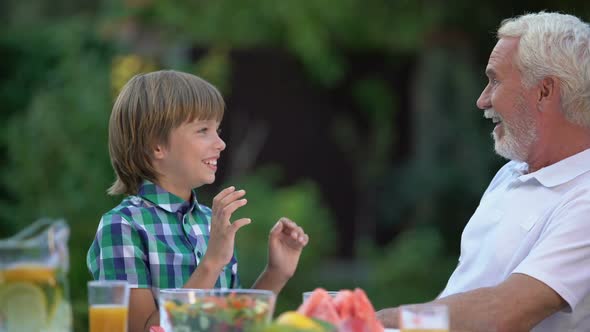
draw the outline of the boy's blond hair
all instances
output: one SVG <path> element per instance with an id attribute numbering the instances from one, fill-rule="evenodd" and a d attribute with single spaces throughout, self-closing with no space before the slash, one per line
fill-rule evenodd
<path id="1" fill-rule="evenodd" d="M 124 86 L 114 104 L 109 123 L 109 151 L 111 162 L 117 177 L 113 185 L 108 189 L 108 193 L 112 195 L 123 194 L 136 195 L 143 180 L 157 181 L 158 174 L 152 165 L 152 152 L 156 144 L 168 145 L 168 139 L 171 131 L 187 121 L 214 119 L 221 122 L 224 112 L 225 104 L 220 92 L 212 85 L 197 76 L 185 73 L 173 71 L 159 71 L 151 73 L 136 75 Z"/>

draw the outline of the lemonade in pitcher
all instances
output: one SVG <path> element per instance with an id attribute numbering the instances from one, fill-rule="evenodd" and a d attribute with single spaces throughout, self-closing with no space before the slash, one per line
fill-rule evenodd
<path id="1" fill-rule="evenodd" d="M 0 240 L 0 332 L 22 332 L 26 331 L 53 332 L 72 332 L 72 313 L 68 293 L 66 275 L 68 267 L 68 259 L 67 242 L 69 235 L 69 230 L 67 225 L 64 221 L 40 220 L 14 236 L 9 238 Z"/>

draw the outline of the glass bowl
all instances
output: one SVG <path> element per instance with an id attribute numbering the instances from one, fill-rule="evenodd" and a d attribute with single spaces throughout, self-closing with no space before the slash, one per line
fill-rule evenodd
<path id="1" fill-rule="evenodd" d="M 161 289 L 159 295 L 160 325 L 167 332 L 200 332 L 204 331 L 215 332 L 237 332 L 248 331 L 267 324 L 271 321 L 273 315 L 276 297 L 272 291 L 243 289 Z"/>

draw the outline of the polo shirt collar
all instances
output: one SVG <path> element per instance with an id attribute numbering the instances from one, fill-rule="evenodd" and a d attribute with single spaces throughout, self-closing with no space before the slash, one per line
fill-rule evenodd
<path id="1" fill-rule="evenodd" d="M 183 214 L 191 210 L 195 207 L 198 209 L 199 204 L 198 204 L 195 190 L 192 190 L 191 198 L 187 201 L 171 193 L 154 183 L 148 180 L 144 180 L 138 192 L 138 196 L 171 213 L 181 212 Z"/>
<path id="2" fill-rule="evenodd" d="M 521 175 L 518 179 L 524 182 L 532 178 L 534 178 L 545 187 L 554 187 L 566 183 L 583 174 L 590 171 L 590 149 L 588 149 L 571 156 L 556 163 L 540 169 L 532 173 Z M 525 172 L 528 168 L 527 164 L 522 163 L 524 167 L 520 168 L 519 171 Z"/>

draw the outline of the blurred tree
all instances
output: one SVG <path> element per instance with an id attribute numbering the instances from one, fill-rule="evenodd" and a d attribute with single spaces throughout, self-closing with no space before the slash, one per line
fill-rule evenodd
<path id="1" fill-rule="evenodd" d="M 21 49 L 24 59 L 28 60 L 26 66 L 36 74 L 31 76 L 32 83 L 22 89 L 21 96 L 28 99 L 18 99 L 18 108 L 4 124 L 1 139 L 7 157 L 0 171 L 0 182 L 12 199 L 0 201 L 0 219 L 6 221 L 1 225 L 11 225 L 11 232 L 21 228 L 40 217 L 65 218 L 71 226 L 70 251 L 71 266 L 70 279 L 74 309 L 84 313 L 86 309 L 86 285 L 89 275 L 85 267 L 85 255 L 100 215 L 115 203 L 104 194 L 112 179 L 112 171 L 109 164 L 107 146 L 107 126 L 111 102 L 109 69 L 112 50 L 110 46 L 97 38 L 91 26 L 80 21 L 73 20 L 46 27 L 42 32 L 26 32 L 44 41 Z M 77 330 L 86 325 L 85 313 L 75 321 Z M 41 46 L 50 56 L 38 51 L 33 45 Z"/>
<path id="2" fill-rule="evenodd" d="M 355 182 L 357 191 L 356 198 L 357 203 L 356 214 L 353 218 L 355 232 L 357 236 L 354 245 L 358 246 L 359 242 L 371 241 L 376 235 L 378 184 L 384 176 L 395 145 L 394 111 L 397 103 L 388 83 L 379 78 L 368 78 L 357 81 L 353 89 L 354 100 L 358 103 L 358 107 L 365 118 L 368 128 L 365 135 L 358 129 L 358 125 L 353 118 L 342 115 L 335 119 L 332 130 L 335 140 L 350 159 L 355 166 Z"/>
<path id="3" fill-rule="evenodd" d="M 482 114 L 474 110 L 474 101 L 478 98 L 480 82 L 474 72 L 473 57 L 468 48 L 452 49 L 437 46 L 421 55 L 416 73 L 415 88 L 414 136 L 412 140 L 413 152 L 412 158 L 401 164 L 391 172 L 383 188 L 381 210 L 383 219 L 391 223 L 398 223 L 397 227 L 408 228 L 418 224 L 430 224 L 441 232 L 448 253 L 456 255 L 458 251 L 460 233 L 490 179 L 490 174 L 499 160 L 492 152 L 489 135 L 490 129 L 483 128 Z"/>

